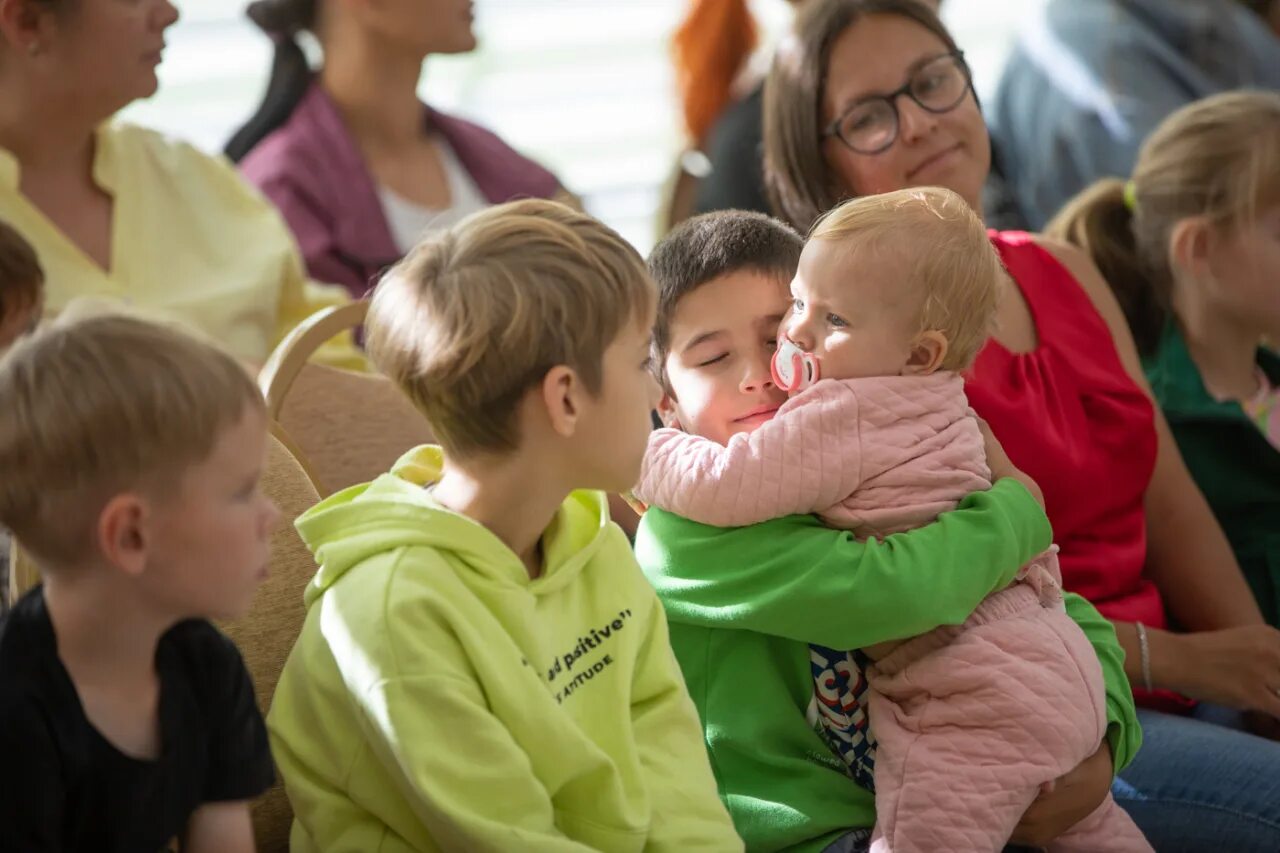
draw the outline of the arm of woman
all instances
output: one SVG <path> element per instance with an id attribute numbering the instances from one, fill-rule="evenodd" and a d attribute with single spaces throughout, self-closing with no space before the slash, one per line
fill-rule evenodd
<path id="1" fill-rule="evenodd" d="M 1147 573 L 1159 590 L 1176 622 L 1192 632 L 1263 624 L 1263 618 L 1223 532 L 1184 464 L 1164 415 L 1153 400 L 1158 446 L 1155 470 L 1146 492 L 1148 546 Z M 1039 243 L 1054 255 L 1079 282 L 1108 326 L 1124 369 L 1150 399 L 1153 395 L 1141 366 L 1139 355 L 1119 304 L 1093 262 L 1078 248 L 1040 237 Z"/>
<path id="2" fill-rule="evenodd" d="M 1192 633 L 1182 634 L 1147 628 L 1149 673 L 1143 673 L 1141 644 L 1137 627 L 1131 623 L 1113 623 L 1125 654 L 1125 669 L 1132 683 L 1141 684 L 1149 674 L 1152 685 L 1199 699 L 1280 716 L 1280 632 L 1266 624 L 1226 538 L 1181 458 L 1166 419 L 1156 404 L 1155 420 L 1158 442 L 1156 467 L 1146 493 L 1148 545 L 1147 570 L 1176 622 Z M 1148 396 L 1152 396 L 1132 336 L 1116 299 L 1090 259 L 1074 247 L 1042 238 L 1039 242 L 1076 277 L 1107 324 L 1125 370 Z"/>

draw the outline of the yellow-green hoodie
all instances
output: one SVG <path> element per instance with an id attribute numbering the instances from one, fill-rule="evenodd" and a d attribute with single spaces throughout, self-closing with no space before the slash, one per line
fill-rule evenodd
<path id="1" fill-rule="evenodd" d="M 298 519 L 297 528 L 321 567 L 306 593 L 307 614 L 301 635 L 282 673 L 269 716 L 273 750 L 295 812 L 292 851 L 539 851 L 742 850 L 710 772 L 699 721 L 670 648 L 663 610 L 598 492 L 570 494 L 544 535 L 545 572 L 531 581 L 520 559 L 484 526 L 435 504 L 425 487 L 440 477 L 440 450 L 423 446 L 405 455 L 388 475 L 331 496 Z"/>

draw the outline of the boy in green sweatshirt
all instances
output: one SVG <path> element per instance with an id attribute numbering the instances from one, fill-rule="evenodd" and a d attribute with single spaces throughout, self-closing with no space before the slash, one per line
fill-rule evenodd
<path id="1" fill-rule="evenodd" d="M 742 850 L 710 773 L 697 717 L 671 651 L 663 609 L 638 567 L 623 533 L 609 519 L 603 492 L 628 489 L 638 474 L 658 390 L 647 369 L 655 290 L 640 258 L 616 233 L 586 215 L 547 201 L 523 201 L 488 209 L 420 245 L 386 275 L 374 293 L 366 326 L 369 354 L 427 416 L 442 446 L 410 450 L 388 475 L 334 495 L 302 516 L 296 525 L 321 567 L 306 593 L 307 618 L 281 676 L 269 718 L 273 745 L 295 814 L 293 851 L 541 851 Z"/>
<path id="2" fill-rule="evenodd" d="M 988 434 L 986 453 L 994 476 L 1005 475 L 988 491 L 972 495 L 932 525 L 877 541 L 858 542 L 847 532 L 827 528 L 815 516 L 793 516 L 742 528 L 710 528 L 653 508 L 645 514 L 636 539 L 636 555 L 663 602 L 671 624 L 671 641 L 703 723 L 706 745 L 722 796 L 749 850 L 850 851 L 864 849 L 875 821 L 874 736 L 865 712 L 865 686 L 857 650 L 877 643 L 915 636 L 945 624 L 961 624 L 987 595 L 1007 585 L 1020 567 L 1051 544 L 1051 530 L 1035 490 Z M 681 225 L 656 247 L 648 263 L 660 290 L 653 340 L 653 366 L 665 393 L 658 410 L 666 424 L 722 442 L 767 422 L 788 397 L 771 380 L 770 361 L 802 245 L 799 236 L 778 222 L 755 213 L 725 212 L 699 216 Z M 1141 740 L 1120 648 L 1109 623 L 1079 596 L 1066 595 L 1067 610 L 1088 635 L 1103 665 L 1109 726 L 1107 745 L 1032 808 L 1015 838 L 1040 846 L 1096 808 L 1106 794 L 1112 771 L 1126 766 Z"/>

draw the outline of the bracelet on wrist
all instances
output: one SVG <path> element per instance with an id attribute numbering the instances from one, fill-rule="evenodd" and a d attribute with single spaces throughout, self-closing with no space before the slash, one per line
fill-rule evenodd
<path id="1" fill-rule="evenodd" d="M 1141 671 L 1143 687 L 1149 692 L 1154 690 L 1151 674 L 1149 642 L 1146 628 L 1140 621 L 1135 623 L 1139 646 Z"/>

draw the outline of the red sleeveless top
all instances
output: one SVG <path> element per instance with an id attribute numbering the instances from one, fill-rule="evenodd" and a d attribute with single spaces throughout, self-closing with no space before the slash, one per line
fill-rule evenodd
<path id="1" fill-rule="evenodd" d="M 1037 347 L 1029 353 L 1013 354 L 993 338 L 984 346 L 967 378 L 966 390 L 974 408 L 988 423 L 1014 463 L 1040 485 L 1054 530 L 1065 587 L 1089 600 L 1106 618 L 1164 628 L 1167 622 L 1158 589 L 1144 575 L 1146 544 L 1144 496 L 1154 470 L 1157 448 L 1152 402 L 1124 370 L 1106 323 L 1073 275 L 1026 233 L 991 232 L 991 240 L 1027 302 L 1037 333 Z"/>

